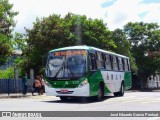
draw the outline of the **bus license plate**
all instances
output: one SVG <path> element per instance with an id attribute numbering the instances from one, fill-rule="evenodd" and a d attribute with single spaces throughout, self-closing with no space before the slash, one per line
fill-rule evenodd
<path id="1" fill-rule="evenodd" d="M 68 93 L 68 90 L 61 90 L 61 93 Z"/>

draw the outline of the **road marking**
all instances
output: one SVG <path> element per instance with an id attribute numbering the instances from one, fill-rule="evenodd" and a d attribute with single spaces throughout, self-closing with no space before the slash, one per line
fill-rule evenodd
<path id="1" fill-rule="evenodd" d="M 149 98 L 144 97 L 146 98 L 135 98 L 131 100 L 124 101 L 125 103 L 134 102 L 139 102 L 144 101 Z"/>
<path id="2" fill-rule="evenodd" d="M 155 117 L 147 119 L 148 120 L 160 120 L 160 117 Z"/>
<path id="3" fill-rule="evenodd" d="M 107 99 L 107 101 L 116 101 L 123 100 L 131 98 L 135 98 L 137 96 L 130 96 L 128 97 L 116 97 Z"/>
<path id="4" fill-rule="evenodd" d="M 36 95 L 29 98 L 38 99 L 54 99 L 55 97 L 56 96 L 52 96 L 40 95 Z"/>
<path id="5" fill-rule="evenodd" d="M 154 98 L 146 97 L 138 98 L 135 96 L 128 96 L 130 97 L 126 97 L 116 98 L 118 97 L 115 98 L 107 99 L 106 102 L 115 102 L 128 103 L 138 102 L 143 103 L 152 103 L 156 102 L 159 103 L 160 102 L 160 98 Z"/>
<path id="6" fill-rule="evenodd" d="M 159 103 L 160 102 L 160 98 L 155 98 L 157 99 L 153 99 L 147 100 L 141 103 L 150 103 L 155 102 Z"/>

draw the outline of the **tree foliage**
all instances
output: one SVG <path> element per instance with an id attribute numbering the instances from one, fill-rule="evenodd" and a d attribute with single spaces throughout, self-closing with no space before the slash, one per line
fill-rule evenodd
<path id="1" fill-rule="evenodd" d="M 14 68 L 12 67 L 10 67 L 5 70 L 0 70 L 0 79 L 3 79 L 14 78 Z"/>
<path id="2" fill-rule="evenodd" d="M 154 53 L 159 53 L 160 43 L 160 31 L 159 26 L 155 23 L 147 23 L 139 22 L 133 23 L 129 22 L 131 23 L 126 24 L 124 28 L 124 30 L 127 36 L 127 39 L 129 39 L 132 46 L 131 47 L 131 51 L 134 56 L 136 60 L 136 63 L 138 67 L 138 75 L 142 77 L 141 78 L 144 84 L 145 85 L 147 78 L 148 77 L 153 74 L 160 69 L 160 54 L 156 54 Z"/>
<path id="3" fill-rule="evenodd" d="M 8 57 L 11 53 L 12 44 L 11 43 L 11 37 L 12 37 L 11 33 L 15 24 L 14 19 L 13 21 L 14 15 L 15 17 L 18 13 L 13 11 L 12 9 L 13 5 L 8 2 L 10 1 L 6 0 L 0 0 L 0 65 L 6 62 L 6 61 Z"/>
<path id="4" fill-rule="evenodd" d="M 5 35 L 1 34 L 0 35 L 0 65 L 6 62 L 7 59 L 11 52 L 10 49 L 11 44 L 9 43 L 7 37 Z"/>
<path id="5" fill-rule="evenodd" d="M 26 54 L 28 58 L 28 67 L 37 69 L 37 71 L 44 65 L 43 60 L 46 56 L 49 51 L 53 49 L 63 47 L 77 45 L 88 45 L 95 46 L 101 48 L 110 50 L 111 49 L 115 47 L 113 40 L 111 38 L 111 33 L 106 27 L 102 20 L 94 19 L 89 19 L 84 15 L 77 15 L 70 13 L 69 13 L 63 18 L 59 15 L 54 14 L 44 18 L 37 18 L 35 22 L 33 24 L 33 29 L 27 30 L 27 37 L 28 35 L 27 44 L 28 46 L 26 50 Z"/>

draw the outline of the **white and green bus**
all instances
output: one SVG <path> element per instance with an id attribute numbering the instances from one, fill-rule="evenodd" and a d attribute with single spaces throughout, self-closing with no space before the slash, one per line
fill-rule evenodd
<path id="1" fill-rule="evenodd" d="M 67 47 L 51 50 L 48 55 L 48 60 L 47 60 L 45 73 L 46 73 L 45 87 L 46 95 L 51 95 L 59 97 L 63 101 L 67 100 L 71 97 L 86 97 L 86 98 L 94 96 L 96 97 L 98 101 L 101 101 L 105 95 L 109 93 L 113 93 L 115 97 L 116 96 L 123 96 L 124 94 L 124 90 L 131 88 L 132 83 L 129 58 L 125 56 L 117 54 L 107 51 L 93 47 L 87 46 L 70 46 L 72 47 Z"/>

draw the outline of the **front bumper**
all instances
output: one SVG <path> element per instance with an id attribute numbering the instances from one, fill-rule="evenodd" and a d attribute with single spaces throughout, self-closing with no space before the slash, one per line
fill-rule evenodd
<path id="1" fill-rule="evenodd" d="M 45 89 L 46 95 L 51 96 L 58 96 L 56 97 L 63 96 L 69 96 L 82 97 L 86 97 L 90 95 L 90 91 L 89 93 L 90 90 L 89 83 L 85 85 L 86 86 L 75 88 L 52 88 L 46 85 L 45 84 Z M 65 93 L 62 93 L 61 90 L 66 90 L 69 92 Z"/>

